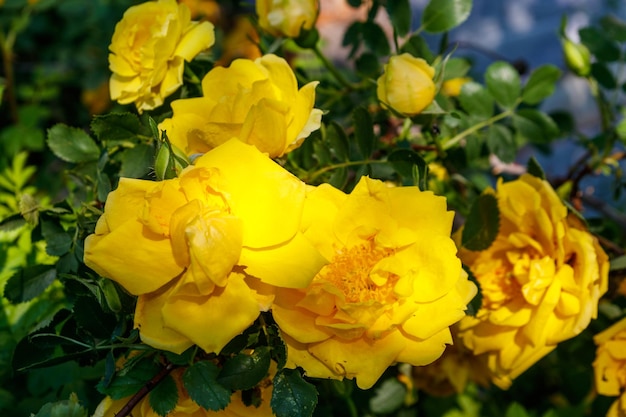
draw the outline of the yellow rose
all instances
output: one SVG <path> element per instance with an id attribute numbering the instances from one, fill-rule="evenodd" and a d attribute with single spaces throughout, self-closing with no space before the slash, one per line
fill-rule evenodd
<path id="1" fill-rule="evenodd" d="M 156 108 L 163 103 L 164 98 L 174 93 L 183 82 L 184 61 L 190 61 L 200 52 L 210 47 L 214 42 L 214 26 L 208 22 L 197 23 L 191 21 L 189 7 L 177 4 L 175 0 L 159 0 L 146 2 L 127 9 L 121 21 L 117 23 L 109 49 L 109 66 L 112 73 L 110 84 L 111 98 L 122 104 L 135 103 L 139 112 Z"/>
<path id="2" fill-rule="evenodd" d="M 173 117 L 165 120 L 159 125 L 160 129 L 166 131 L 171 142 L 189 155 L 196 153 L 203 153 L 234 137 L 254 146 L 271 157 L 278 157 L 298 147 L 309 134 L 320 127 L 322 111 L 314 108 L 316 82 L 308 83 L 299 90 L 294 73 L 285 60 L 275 55 L 266 55 L 256 60 L 236 59 L 229 68 L 215 67 L 202 80 L 203 97 L 177 100 L 172 103 Z"/>
<path id="3" fill-rule="evenodd" d="M 317 275 L 306 289 L 279 289 L 277 293 L 272 312 L 288 347 L 288 367 L 303 367 L 308 376 L 324 378 L 355 378 L 359 387 L 366 389 L 372 386 L 389 366 L 397 362 L 419 365 L 429 364 L 441 355 L 446 345 L 452 342 L 449 326 L 462 318 L 467 304 L 475 294 L 476 289 L 462 269 L 450 233 L 454 213 L 446 211 L 446 200 L 429 192 L 421 192 L 415 187 L 389 187 L 382 182 L 363 177 L 349 196 L 326 183 L 308 192 L 303 220 L 304 234 L 330 262 Z"/>
<path id="4" fill-rule="evenodd" d="M 567 209 L 548 182 L 526 174 L 517 180 L 506 183 L 498 182 L 496 195 L 500 214 L 500 229 L 495 241 L 487 250 L 476 252 L 461 249 L 459 255 L 477 279 L 482 290 L 482 305 L 476 317 L 466 317 L 460 322 L 459 337 L 476 355 L 482 355 L 493 375 L 493 383 L 504 389 L 509 387 L 513 379 L 555 348 L 557 344 L 578 334 L 587 327 L 591 319 L 596 317 L 598 300 L 606 292 L 608 284 L 608 259 L 598 242 L 573 214 L 568 216 Z"/>
<path id="5" fill-rule="evenodd" d="M 310 30 L 314 25 L 319 11 L 319 0 L 256 0 L 256 12 L 258 16 L 260 27 L 275 36 L 298 37 L 302 29 Z"/>
<path id="6" fill-rule="evenodd" d="M 222 52 L 218 60 L 215 64 L 217 66 L 227 66 L 231 64 L 233 60 L 244 58 L 253 60 L 262 57 L 259 47 L 259 35 L 248 17 L 242 15 L 234 17 L 233 27 L 226 33 L 222 43 Z"/>
<path id="7" fill-rule="evenodd" d="M 619 396 L 609 409 L 607 417 L 621 417 L 626 415 L 626 318 L 623 318 L 604 331 L 596 335 L 594 339 L 597 346 L 596 358 L 593 364 L 595 377 L 595 386 L 598 393 L 607 396 Z"/>
<path id="8" fill-rule="evenodd" d="M 443 81 L 441 89 L 443 94 L 452 97 L 456 97 L 460 94 L 462 86 L 468 82 L 470 82 L 472 79 L 468 77 L 458 77 Z"/>
<path id="9" fill-rule="evenodd" d="M 383 107 L 392 109 L 407 116 L 412 116 L 421 112 L 433 102 L 435 96 L 436 88 L 433 79 L 436 71 L 424 60 L 413 56 L 407 53 L 392 56 L 384 67 L 384 71 L 377 81 L 377 96 Z"/>
<path id="10" fill-rule="evenodd" d="M 95 234 L 88 236 L 85 242 L 85 263 L 96 272 L 119 283 L 130 293 L 138 296 L 134 320 L 143 341 L 157 348 L 180 353 L 195 343 L 207 352 L 218 352 L 235 336 L 252 324 L 262 310 L 268 310 L 272 296 L 272 286 L 305 287 L 326 261 L 299 231 L 305 196 L 305 184 L 254 148 L 233 139 L 197 159 L 196 164 L 183 170 L 179 178 L 159 182 L 122 178 L 117 189 L 109 194 L 103 214 L 96 225 Z"/>

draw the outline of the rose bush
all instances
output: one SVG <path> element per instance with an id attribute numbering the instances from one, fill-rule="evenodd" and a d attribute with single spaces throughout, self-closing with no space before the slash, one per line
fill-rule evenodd
<path id="1" fill-rule="evenodd" d="M 298 147 L 311 132 L 319 128 L 321 120 L 321 110 L 314 108 L 316 82 L 311 82 L 299 89 L 295 76 L 288 63 L 284 59 L 274 55 L 265 55 L 257 60 L 237 59 L 228 68 L 216 67 L 209 72 L 202 81 L 203 97 L 176 100 L 172 104 L 173 116 L 163 121 L 158 127 L 166 131 L 172 143 L 189 155 L 205 152 L 234 137 L 255 146 L 272 157 L 278 157 Z"/>
<path id="2" fill-rule="evenodd" d="M 178 178 L 158 182 L 121 178 L 119 187 L 110 194 L 94 234 L 87 238 L 85 244 L 85 263 L 101 275 L 118 282 L 131 293 L 138 296 L 134 320 L 144 342 L 158 348 L 180 353 L 195 343 L 207 352 L 217 352 L 256 319 L 260 311 L 268 309 L 272 294 L 271 286 L 305 287 L 326 261 L 299 231 L 305 196 L 305 184 L 252 147 L 236 140 L 232 140 L 197 159 L 195 166 L 186 168 Z"/>
<path id="3" fill-rule="evenodd" d="M 377 96 L 383 107 L 390 108 L 406 116 L 412 116 L 418 114 L 431 104 L 436 94 L 436 87 L 433 80 L 436 71 L 424 59 L 415 57 L 407 53 L 392 56 L 384 67 L 384 71 L 377 81 Z"/>
<path id="4" fill-rule="evenodd" d="M 191 15 L 188 7 L 173 0 L 150 1 L 128 8 L 120 22 L 116 25 L 109 49 L 109 66 L 112 73 L 110 80 L 110 97 L 122 104 L 135 103 L 138 111 L 150 110 L 162 105 L 165 98 L 175 92 L 183 83 L 182 75 L 185 61 L 190 61 L 202 51 L 210 47 L 215 41 L 213 24 L 206 22 L 199 23 L 191 21 Z"/>
<path id="5" fill-rule="evenodd" d="M 382 182 L 363 177 L 349 195 L 325 184 L 309 191 L 303 219 L 303 234 L 330 261 L 305 289 L 282 289 L 278 291 L 272 311 L 288 347 L 288 367 L 302 366 L 308 376 L 334 379 L 355 378 L 358 386 L 365 389 L 371 387 L 391 364 L 399 362 L 421 365 L 430 363 L 441 355 L 446 345 L 452 342 L 449 326 L 464 317 L 466 305 L 476 292 L 476 288 L 467 278 L 456 255 L 456 248 L 450 237 L 453 213 L 446 211 L 445 199 L 412 187 L 389 187 Z"/>
<path id="6" fill-rule="evenodd" d="M 582 332 L 597 314 L 598 301 L 608 288 L 608 258 L 595 237 L 588 232 L 578 218 L 569 213 L 550 184 L 536 177 L 526 174 L 515 180 L 506 183 L 499 179 L 496 194 L 500 216 L 498 236 L 488 249 L 476 252 L 461 248 L 458 254 L 479 282 L 482 294 L 482 306 L 475 317 L 466 317 L 460 322 L 459 337 L 469 349 L 482 358 L 492 374 L 492 381 L 501 388 L 509 388 L 513 379 L 555 348 L 557 344 Z"/>

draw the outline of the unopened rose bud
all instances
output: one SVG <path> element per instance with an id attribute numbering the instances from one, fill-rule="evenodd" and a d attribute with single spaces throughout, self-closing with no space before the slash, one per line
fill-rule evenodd
<path id="1" fill-rule="evenodd" d="M 163 140 L 160 145 L 155 160 L 155 174 L 158 180 L 161 180 L 175 178 L 184 168 L 190 164 L 189 160 L 184 153 L 167 139 L 167 135 L 163 132 Z"/>
<path id="2" fill-rule="evenodd" d="M 579 43 L 575 43 L 566 38 L 562 39 L 563 51 L 566 64 L 569 69 L 577 75 L 585 77 L 590 74 L 591 68 L 591 55 L 588 49 L 585 45 Z"/>

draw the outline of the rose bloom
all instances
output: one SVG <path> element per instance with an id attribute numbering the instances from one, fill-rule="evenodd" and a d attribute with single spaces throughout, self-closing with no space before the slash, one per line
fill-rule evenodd
<path id="1" fill-rule="evenodd" d="M 274 36 L 298 37 L 302 29 L 309 30 L 314 26 L 319 10 L 319 0 L 256 0 L 256 10 L 260 27 Z"/>
<path id="2" fill-rule="evenodd" d="M 235 336 L 251 325 L 262 310 L 267 310 L 272 300 L 272 286 L 305 287 L 326 261 L 299 231 L 305 196 L 305 184 L 253 147 L 234 139 L 198 158 L 195 165 L 187 167 L 178 178 L 159 182 L 122 178 L 117 189 L 108 196 L 104 211 L 92 235 L 85 240 L 85 264 L 101 275 L 118 282 L 130 293 L 138 296 L 134 320 L 143 341 L 154 347 L 179 354 L 195 343 L 207 352 L 218 352 Z"/>
<path id="3" fill-rule="evenodd" d="M 316 82 L 311 82 L 299 89 L 294 73 L 285 60 L 275 55 L 266 55 L 256 60 L 236 59 L 228 68 L 215 67 L 205 76 L 202 82 L 203 97 L 183 99 L 172 102 L 173 117 L 165 120 L 159 125 L 160 129 L 166 131 L 171 142 L 189 155 L 205 152 L 236 136 L 242 141 L 253 145 L 271 157 L 278 157 L 298 147 L 306 137 L 320 126 L 322 111 L 314 108 Z"/>
<path id="4" fill-rule="evenodd" d="M 594 339 L 597 346 L 596 358 L 593 364 L 595 377 L 595 384 L 597 392 L 602 395 L 609 396 L 620 396 L 611 406 L 607 415 L 609 417 L 621 417 L 626 416 L 626 318 L 623 318 L 604 331 L 596 335 Z"/>
<path id="5" fill-rule="evenodd" d="M 578 334 L 587 327 L 591 319 L 596 317 L 599 297 L 606 292 L 608 284 L 608 259 L 595 237 L 591 235 L 574 215 L 568 215 L 567 210 L 549 183 L 526 173 L 517 180 L 505 183 L 498 181 L 496 196 L 500 213 L 500 227 L 496 239 L 488 249 L 477 252 L 461 249 L 458 254 L 479 282 L 482 292 L 482 306 L 475 317 L 466 317 L 460 322 L 459 337 L 476 355 L 482 355 L 493 375 L 493 383 L 506 390 L 516 377 L 555 348 L 557 344 Z"/>
<path id="6" fill-rule="evenodd" d="M 304 234 L 329 261 L 306 289 L 278 289 L 272 311 L 288 348 L 287 367 L 303 367 L 308 376 L 333 379 L 356 378 L 357 385 L 363 389 L 370 388 L 390 365 L 400 361 L 419 366 L 430 363 L 441 355 L 446 345 L 452 342 L 449 326 L 462 318 L 467 304 L 477 291 L 462 269 L 450 233 L 454 213 L 446 211 L 446 200 L 429 192 L 422 192 L 416 187 L 389 187 L 380 181 L 363 177 L 349 196 L 327 184 L 309 190 L 303 220 Z"/>
<path id="7" fill-rule="evenodd" d="M 173 410 L 166 417 L 248 417 L 252 415 L 260 417 L 274 417 L 270 404 L 273 388 L 271 381 L 276 372 L 276 364 L 272 362 L 269 376 L 258 385 L 261 402 L 258 407 L 244 405 L 241 391 L 237 391 L 232 394 L 231 401 L 225 409 L 217 411 L 206 410 L 192 400 L 183 385 L 182 380 L 184 368 L 175 369 L 171 374 L 178 388 L 178 402 Z M 93 417 L 115 417 L 123 407 L 127 404 L 131 397 L 114 400 L 110 397 L 105 397 L 95 410 Z M 145 396 L 132 410 L 132 417 L 160 417 L 157 413 L 150 407 L 149 396 Z"/>
<path id="8" fill-rule="evenodd" d="M 121 21 L 117 23 L 109 49 L 109 67 L 112 72 L 110 83 L 111 98 L 122 104 L 135 103 L 139 112 L 156 108 L 163 104 L 164 98 L 175 92 L 183 83 L 184 61 L 190 61 L 202 51 L 210 47 L 214 42 L 214 26 L 208 22 L 197 23 L 191 21 L 189 8 L 182 4 L 177 4 L 175 0 L 158 0 L 145 2 L 127 9 Z"/>
<path id="9" fill-rule="evenodd" d="M 384 67 L 384 71 L 377 81 L 377 96 L 383 107 L 392 109 L 406 116 L 412 116 L 418 114 L 431 104 L 435 97 L 436 89 L 433 79 L 436 71 L 424 60 L 405 53 L 400 55 L 392 56 Z"/>

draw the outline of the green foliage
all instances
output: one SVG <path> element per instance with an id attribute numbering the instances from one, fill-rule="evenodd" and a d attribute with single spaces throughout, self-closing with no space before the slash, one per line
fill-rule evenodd
<path id="1" fill-rule="evenodd" d="M 426 31 L 434 33 L 445 32 L 461 24 L 469 17 L 472 7 L 472 0 L 431 0 L 424 10 L 422 18 L 422 25 Z"/>
<path id="2" fill-rule="evenodd" d="M 367 3 L 365 16 L 346 25 L 342 40 L 349 62 L 333 65 L 320 42 L 321 28 L 312 28 L 293 40 L 261 32 L 258 43 L 264 51 L 288 57 L 296 72 L 299 85 L 318 80 L 315 107 L 324 110 L 322 125 L 295 150 L 276 161 L 310 186 L 327 183 L 348 193 L 363 175 L 385 181 L 391 186 L 415 186 L 445 197 L 461 228 L 460 244 L 469 251 L 487 250 L 498 234 L 500 211 L 491 188 L 498 177 L 509 180 L 525 168 L 527 172 L 555 186 L 567 206 L 584 220 L 610 256 L 610 292 L 602 301 L 597 319 L 575 339 L 559 344 L 553 353 L 521 375 L 507 392 L 469 384 L 464 391 L 440 398 L 414 386 L 403 366 L 391 366 L 371 390 L 359 390 L 352 380 L 316 380 L 300 369 L 288 369 L 288 350 L 270 309 L 218 353 L 205 353 L 195 345 L 181 354 L 158 351 L 143 343 L 133 321 L 136 299 L 115 282 L 99 276 L 83 262 L 84 239 L 94 232 L 108 197 L 121 177 L 149 180 L 173 179 L 192 162 L 158 129 L 158 123 L 172 114 L 172 100 L 200 95 L 202 77 L 215 63 L 213 51 L 185 64 L 184 85 L 156 109 L 139 113 L 131 106 L 107 103 L 96 111 L 79 97 L 110 78 L 106 55 L 114 25 L 133 1 L 123 0 L 66 1 L 40 0 L 31 6 L 24 0 L 5 0 L 0 15 L 0 41 L 16 69 L 29 69 L 0 80 L 0 290 L 0 411 L 3 415 L 66 416 L 90 416 L 104 394 L 120 401 L 141 394 L 157 415 L 167 416 L 179 401 L 179 386 L 198 406 L 211 411 L 225 410 L 234 394 L 252 408 L 267 400 L 261 392 L 272 387 L 270 405 L 277 417 L 343 415 L 505 417 L 605 415 L 612 399 L 595 395 L 590 366 L 594 358 L 593 336 L 624 315 L 626 303 L 619 291 L 626 278 L 623 153 L 626 134 L 623 79 L 620 75 L 626 41 L 626 22 L 609 15 L 580 30 L 580 45 L 567 40 L 563 26 L 559 32 L 568 69 L 587 84 L 601 115 L 596 132 L 578 129 L 579 115 L 544 111 L 543 103 L 559 89 L 562 72 L 553 64 L 541 65 L 524 77 L 511 62 L 500 61 L 490 64 L 484 74 L 477 73 L 474 63 L 449 42 L 448 32 L 463 24 L 472 10 L 472 0 L 430 0 L 416 23 L 410 0 L 374 0 Z M 390 55 L 406 53 L 423 59 L 435 68 L 436 100 L 422 113 L 409 119 L 381 106 L 376 96 L 376 81 Z M 554 141 L 562 137 L 575 144 L 581 156 L 558 177 L 541 167 L 534 154 L 555 158 Z M 587 180 L 597 181 L 614 199 L 597 202 L 588 192 Z M 464 267 L 480 291 L 467 306 L 467 315 L 476 315 L 483 304 L 480 281 Z M 458 95 L 443 91 L 445 82 L 469 76 Z M 248 8 L 220 1 L 223 11 L 248 14 Z M 350 7 L 364 6 L 362 0 L 347 0 Z M 386 12 L 391 29 L 379 18 Z M 218 44 L 227 34 L 217 32 Z"/>
<path id="3" fill-rule="evenodd" d="M 485 192 L 478 197 L 473 203 L 466 221 L 462 234 L 462 246 L 470 250 L 479 251 L 489 248 L 497 235 L 500 225 L 499 212 L 497 200 L 492 192 Z"/>
<path id="4" fill-rule="evenodd" d="M 298 370 L 284 369 L 277 373 L 273 380 L 274 386 L 271 401 L 271 407 L 274 413 L 278 417 L 310 417 L 313 413 L 317 400 L 317 390 L 313 385 L 305 381 Z"/>
<path id="5" fill-rule="evenodd" d="M 183 383 L 192 400 L 205 409 L 215 411 L 224 409 L 229 404 L 231 392 L 226 388 L 218 383 L 217 379 L 220 369 L 213 363 L 209 361 L 200 361 L 187 368 L 183 376 Z"/>

